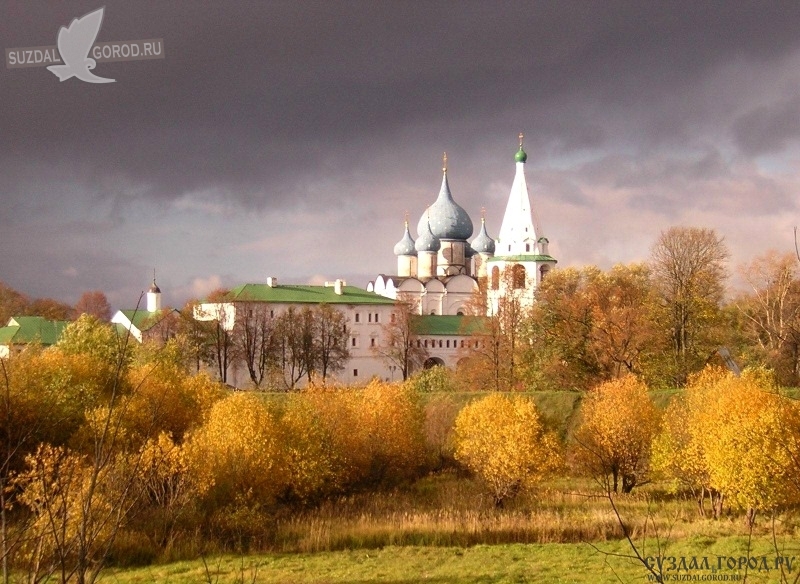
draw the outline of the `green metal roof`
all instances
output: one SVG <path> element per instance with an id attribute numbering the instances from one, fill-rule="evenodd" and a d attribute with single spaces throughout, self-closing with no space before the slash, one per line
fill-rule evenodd
<path id="1" fill-rule="evenodd" d="M 412 322 L 412 326 L 415 334 L 420 335 L 443 336 L 448 336 L 469 335 L 479 331 L 483 326 L 487 318 L 483 317 L 456 315 L 426 315 L 415 317 Z"/>
<path id="2" fill-rule="evenodd" d="M 284 285 L 270 286 L 266 284 L 245 284 L 230 291 L 226 298 L 227 302 L 249 302 L 247 301 L 278 303 L 301 303 L 318 304 L 322 303 L 335 304 L 361 304 L 392 305 L 396 302 L 391 299 L 354 286 L 342 286 L 342 295 L 336 294 L 333 286 L 291 285 Z"/>
<path id="3" fill-rule="evenodd" d="M 128 309 L 120 311 L 135 327 L 141 331 L 145 331 L 151 328 L 172 312 L 177 312 L 173 309 L 165 309 L 155 312 L 150 312 L 143 310 Z"/>
<path id="4" fill-rule="evenodd" d="M 19 332 L 20 328 L 19 326 L 8 326 L 0 328 L 0 345 L 8 345 L 12 344 L 13 339 L 15 335 Z"/>
<path id="5" fill-rule="evenodd" d="M 558 263 L 552 256 L 546 255 L 538 255 L 533 254 L 529 255 L 495 256 L 488 259 L 487 262 L 496 262 L 500 261 L 513 262 L 551 262 Z"/>
<path id="6" fill-rule="evenodd" d="M 8 326 L 0 328 L 0 344 L 6 345 L 13 344 L 25 344 L 38 342 L 45 346 L 54 345 L 58 340 L 63 331 L 70 323 L 69 321 L 51 321 L 39 316 L 20 316 L 10 318 Z"/>

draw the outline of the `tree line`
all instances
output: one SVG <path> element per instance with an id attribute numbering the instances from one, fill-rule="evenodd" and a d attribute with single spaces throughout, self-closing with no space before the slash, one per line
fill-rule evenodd
<path id="1" fill-rule="evenodd" d="M 605 271 L 593 266 L 552 270 L 536 290 L 536 303 L 525 309 L 511 291 L 500 303 L 497 312 L 476 336 L 485 342 L 463 353 L 464 384 L 485 389 L 567 389 L 586 390 L 600 382 L 635 373 L 653 387 L 683 387 L 691 375 L 710 363 L 769 367 L 782 385 L 799 385 L 800 376 L 800 263 L 793 253 L 770 252 L 739 268 L 738 276 L 750 289 L 731 294 L 725 286 L 731 275 L 727 265 L 729 254 L 724 242 L 713 230 L 696 228 L 672 228 L 662 233 L 653 246 L 648 262 L 615 266 Z M 485 299 L 479 298 L 471 314 L 478 315 L 484 311 Z"/>
<path id="2" fill-rule="evenodd" d="M 13 569 L 26 575 L 26 581 L 92 582 L 108 562 L 125 562 L 124 553 L 155 557 L 187 542 L 218 545 L 223 549 L 266 548 L 270 523 L 276 510 L 301 508 L 337 495 L 397 484 L 418 477 L 427 467 L 423 409 L 417 393 L 407 387 L 375 382 L 362 389 L 313 386 L 272 403 L 265 394 L 234 392 L 205 374 L 192 371 L 191 347 L 179 334 L 164 343 L 136 343 L 119 337 L 114 328 L 86 314 L 70 325 L 55 346 L 44 349 L 33 345 L 0 363 L 0 558 L 6 583 Z"/>
<path id="3" fill-rule="evenodd" d="M 304 378 L 307 383 L 318 377 L 323 383 L 328 377 L 342 370 L 349 357 L 348 344 L 350 333 L 345 315 L 330 305 L 280 308 L 264 303 L 243 301 L 227 302 L 227 291 L 221 290 L 210 295 L 209 300 L 215 307 L 209 321 L 196 320 L 194 312 L 197 301 L 189 302 L 177 319 L 175 331 L 187 339 L 194 352 L 194 357 L 198 370 L 203 363 L 215 370 L 220 380 L 227 384 L 230 367 L 239 367 L 245 370 L 252 387 L 262 389 L 294 389 Z M 230 320 L 234 321 L 231 328 L 225 324 Z"/>
<path id="4" fill-rule="evenodd" d="M 51 320 L 73 320 L 82 314 L 89 314 L 107 322 L 111 319 L 111 307 L 104 293 L 98 290 L 84 292 L 74 306 L 59 301 L 51 298 L 32 298 L 0 282 L 0 326 L 4 326 L 12 316 L 41 316 Z"/>

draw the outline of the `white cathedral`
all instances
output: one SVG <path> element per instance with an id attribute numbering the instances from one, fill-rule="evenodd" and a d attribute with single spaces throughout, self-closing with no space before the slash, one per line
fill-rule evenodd
<path id="1" fill-rule="evenodd" d="M 497 312 L 499 298 L 513 291 L 527 306 L 533 303 L 535 289 L 557 261 L 549 255 L 548 242 L 534 221 L 525 174 L 526 155 L 520 133 L 519 148 L 515 155 L 516 171 L 498 238 L 489 237 L 483 214 L 479 234 L 470 242 L 474 229 L 470 216 L 453 198 L 447 178 L 447 159 L 445 153 L 441 188 L 437 200 L 426 208 L 418 222 L 416 242 L 411 236 L 407 218 L 403 237 L 394 247 L 397 263 L 397 275 L 379 275 L 366 289 L 393 299 L 402 298 L 412 301 L 420 315 L 463 315 L 472 296 L 482 287 L 487 290 L 489 316 Z"/>
<path id="2" fill-rule="evenodd" d="M 392 321 L 396 298 L 413 300 L 420 317 L 415 320 L 417 343 L 428 352 L 425 368 L 437 365 L 456 366 L 470 342 L 464 317 L 475 292 L 483 288 L 487 293 L 487 315 L 496 314 L 502 296 L 513 294 L 527 305 L 533 304 L 535 289 L 557 261 L 548 253 L 548 241 L 540 232 L 533 215 L 525 175 L 526 156 L 520 134 L 519 149 L 515 155 L 516 171 L 498 238 L 490 238 L 483 215 L 478 235 L 471 240 L 475 228 L 469 214 L 454 200 L 448 181 L 445 155 L 441 188 L 437 199 L 424 210 L 417 226 L 417 240 L 412 239 L 407 219 L 403 237 L 394 247 L 397 263 L 397 275 L 380 275 L 364 289 L 348 285 L 340 279 L 321 286 L 280 284 L 277 277 L 268 277 L 265 282 L 244 284 L 231 290 L 224 300 L 202 303 L 195 307 L 194 318 L 203 321 L 218 321 L 224 330 L 233 332 L 239 319 L 252 315 L 257 309 L 275 317 L 292 307 L 299 308 L 324 303 L 339 310 L 345 316 L 349 358 L 343 369 L 334 375 L 342 383 L 361 383 L 374 377 L 397 380 L 397 366 L 382 357 L 380 349 L 388 343 L 383 325 Z M 156 326 L 169 311 L 160 309 L 161 292 L 154 280 L 148 293 L 146 309 L 120 311 L 112 321 L 127 330 L 141 343 L 147 337 L 158 337 Z M 244 365 L 234 360 L 227 365 L 226 380 L 231 385 L 245 389 L 250 383 Z"/>

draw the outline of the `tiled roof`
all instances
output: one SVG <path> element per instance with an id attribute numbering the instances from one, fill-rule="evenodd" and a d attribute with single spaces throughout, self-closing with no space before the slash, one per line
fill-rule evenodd
<path id="1" fill-rule="evenodd" d="M 488 259 L 487 262 L 496 262 L 500 261 L 511 262 L 522 262 L 526 261 L 531 262 L 558 262 L 551 255 L 537 255 L 533 254 L 529 255 L 525 254 L 526 255 L 518 255 L 504 256 L 496 255 L 493 257 Z"/>
<path id="2" fill-rule="evenodd" d="M 335 304 L 379 304 L 390 305 L 394 304 L 394 300 L 379 295 L 354 286 L 342 286 L 342 294 L 336 294 L 333 286 L 291 285 L 244 284 L 230 291 L 225 300 L 229 302 L 246 302 L 299 303 L 318 304 L 322 303 Z"/>
<path id="3" fill-rule="evenodd" d="M 414 317 L 413 324 L 414 333 L 418 335 L 447 336 L 469 335 L 479 331 L 482 327 L 486 320 L 486 317 L 481 317 L 458 315 L 427 315 Z"/>
<path id="4" fill-rule="evenodd" d="M 26 344 L 34 342 L 38 342 L 46 346 L 55 344 L 64 330 L 70 323 L 69 321 L 51 321 L 39 316 L 20 316 L 9 319 L 8 326 L 0 328 L 0 344 L 6 345 L 11 344 Z"/>
<path id="5" fill-rule="evenodd" d="M 135 327 L 141 331 L 146 331 L 154 326 L 171 313 L 176 311 L 173 309 L 165 309 L 155 312 L 149 312 L 146 310 L 125 309 L 120 311 Z"/>

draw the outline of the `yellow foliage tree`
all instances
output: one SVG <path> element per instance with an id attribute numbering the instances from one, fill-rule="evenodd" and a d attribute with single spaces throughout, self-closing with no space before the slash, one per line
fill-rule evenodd
<path id="1" fill-rule="evenodd" d="M 136 485 L 141 494 L 140 509 L 137 517 L 146 527 L 147 534 L 153 543 L 162 549 L 169 547 L 174 539 L 179 521 L 187 509 L 191 509 L 197 492 L 194 476 L 190 471 L 185 445 L 178 444 L 164 431 L 156 437 L 149 439 L 141 449 Z"/>
<path id="2" fill-rule="evenodd" d="M 424 413 L 417 393 L 403 384 L 374 381 L 364 388 L 319 388 L 307 390 L 300 395 L 313 410 L 332 446 L 331 459 L 337 483 L 340 487 L 351 486 L 376 486 L 393 483 L 414 476 L 425 463 Z"/>
<path id="3" fill-rule="evenodd" d="M 157 363 L 133 366 L 128 373 L 129 385 L 133 388 L 123 415 L 123 425 L 137 445 L 162 432 L 166 432 L 176 441 L 180 443 L 187 432 L 199 426 L 208 415 L 213 405 L 225 395 L 224 387 L 204 373 L 189 375 L 182 367 L 169 363 Z"/>
<path id="4" fill-rule="evenodd" d="M 85 456 L 64 448 L 42 444 L 35 453 L 26 457 L 28 469 L 16 477 L 14 486 L 22 491 L 18 500 L 33 513 L 27 536 L 20 550 L 20 556 L 25 562 L 30 581 L 44 581 L 55 573 L 60 582 L 93 582 L 102 568 L 108 551 L 133 503 L 133 498 L 126 492 L 130 485 L 128 478 L 132 461 L 123 456 L 115 456 L 101 467 Z"/>
<path id="5" fill-rule="evenodd" d="M 706 456 L 706 448 L 711 438 L 699 420 L 704 410 L 716 408 L 717 386 L 728 374 L 722 369 L 717 367 L 707 367 L 698 374 L 691 375 L 684 391 L 672 399 L 663 417 L 661 428 L 653 443 L 651 462 L 654 471 L 662 473 L 672 480 L 674 489 L 689 489 L 697 501 L 700 515 L 705 516 L 704 504 L 707 494 L 711 502 L 713 517 L 718 518 L 721 512 L 723 500 L 722 494 L 712 486 Z"/>
<path id="6" fill-rule="evenodd" d="M 573 438 L 577 445 L 576 458 L 579 466 L 614 492 L 618 491 L 620 480 L 622 492 L 629 493 L 636 485 L 641 483 L 647 474 L 651 443 L 656 432 L 658 423 L 658 413 L 647 392 L 647 387 L 633 375 L 601 383 L 586 394 L 581 411 L 581 422 Z"/>
<path id="7" fill-rule="evenodd" d="M 704 409 L 697 422 L 709 436 L 705 453 L 711 485 L 724 494 L 733 507 L 746 510 L 748 519 L 752 524 L 757 510 L 772 510 L 798 501 L 798 494 L 794 478 L 798 468 L 793 464 L 796 453 L 786 449 L 786 430 L 797 434 L 798 428 L 787 422 L 793 412 L 789 402 L 778 393 L 769 375 L 764 370 L 745 370 L 740 378 L 728 375 L 718 383 L 713 406 Z"/>
<path id="8" fill-rule="evenodd" d="M 288 456 L 290 496 L 304 501 L 333 493 L 342 487 L 343 477 L 340 471 L 342 466 L 341 454 L 336 448 L 330 425 L 333 420 L 326 420 L 321 405 L 325 402 L 324 392 L 312 386 L 301 392 L 290 396 L 280 421 L 284 447 Z M 312 392 L 321 399 L 308 399 Z"/>
<path id="9" fill-rule="evenodd" d="M 480 477 L 489 487 L 496 506 L 501 507 L 505 501 L 539 481 L 545 474 L 555 469 L 560 459 L 557 439 L 553 434 L 545 432 L 534 403 L 530 399 L 520 396 L 510 397 L 500 394 L 493 394 L 465 406 L 455 420 L 455 458 Z"/>
<path id="10" fill-rule="evenodd" d="M 747 520 L 752 524 L 757 510 L 773 510 L 796 503 L 800 498 L 800 485 L 796 479 L 800 457 L 800 408 L 777 391 L 772 375 L 763 370 L 745 370 L 740 378 L 722 370 L 709 368 L 691 379 L 684 394 L 675 399 L 668 409 L 664 426 L 654 445 L 654 465 L 680 484 L 698 492 L 701 514 L 704 493 L 710 493 L 715 517 L 720 517 L 723 501 L 728 501 L 731 507 L 747 511 Z"/>
<path id="11" fill-rule="evenodd" d="M 220 508 L 228 504 L 247 506 L 269 505 L 283 492 L 288 482 L 288 464 L 285 451 L 280 442 L 280 432 L 273 415 L 259 396 L 252 394 L 234 394 L 218 402 L 212 407 L 207 420 L 190 438 L 187 444 L 188 463 L 199 491 L 213 507 Z"/>

